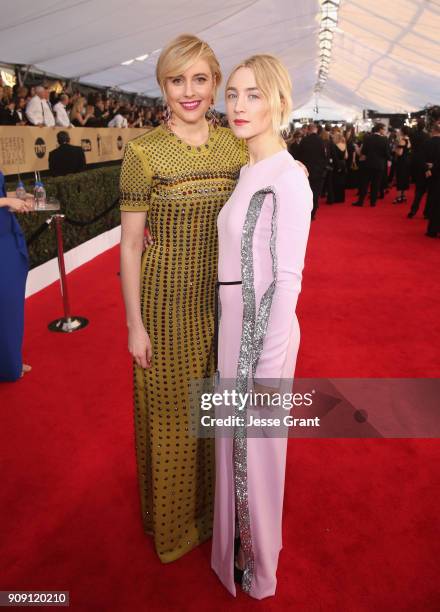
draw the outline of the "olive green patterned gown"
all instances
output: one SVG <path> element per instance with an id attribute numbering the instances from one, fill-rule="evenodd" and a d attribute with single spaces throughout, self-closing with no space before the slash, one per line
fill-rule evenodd
<path id="1" fill-rule="evenodd" d="M 211 126 L 207 143 L 199 147 L 189 146 L 165 128 L 161 126 L 127 143 L 120 178 L 120 210 L 125 211 L 148 211 L 149 226 L 155 242 L 142 255 L 141 276 L 141 306 L 142 318 L 152 343 L 153 363 L 151 370 L 134 366 L 134 399 L 136 452 L 142 516 L 145 531 L 153 534 L 156 550 L 162 562 L 171 562 L 210 537 L 212 530 L 214 486 L 214 439 L 197 439 L 188 435 L 189 385 L 190 380 L 210 376 L 214 370 L 214 356 L 213 347 L 215 284 L 217 277 L 217 215 L 234 188 L 241 168 L 248 160 L 244 144 L 236 139 L 229 129 Z"/>

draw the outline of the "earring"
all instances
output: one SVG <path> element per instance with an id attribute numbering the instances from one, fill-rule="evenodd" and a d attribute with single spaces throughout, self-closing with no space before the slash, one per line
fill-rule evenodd
<path id="1" fill-rule="evenodd" d="M 206 114 L 206 118 L 213 128 L 217 127 L 220 123 L 220 122 L 213 105 L 211 105 L 208 110 Z"/>
<path id="2" fill-rule="evenodd" d="M 163 118 L 163 122 L 168 129 L 171 129 L 171 124 L 172 112 L 168 104 L 167 104 L 165 109 Z"/>

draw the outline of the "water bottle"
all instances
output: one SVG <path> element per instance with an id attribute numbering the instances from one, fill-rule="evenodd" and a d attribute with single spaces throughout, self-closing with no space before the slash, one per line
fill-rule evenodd
<path id="1" fill-rule="evenodd" d="M 38 180 L 35 184 L 34 195 L 37 209 L 44 209 L 46 205 L 46 192 L 42 182 Z"/>
<path id="2" fill-rule="evenodd" d="M 25 200 L 26 198 L 26 190 L 22 181 L 20 179 L 19 181 L 16 190 L 16 196 L 18 199 Z"/>

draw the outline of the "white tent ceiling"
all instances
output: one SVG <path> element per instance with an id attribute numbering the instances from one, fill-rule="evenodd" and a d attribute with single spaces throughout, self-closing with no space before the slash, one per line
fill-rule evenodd
<path id="1" fill-rule="evenodd" d="M 278 55 L 290 69 L 294 85 L 294 104 L 296 109 L 315 99 L 314 91 L 319 65 L 319 40 L 321 5 L 320 0 L 193 0 L 189 4 L 173 0 L 54 0 L 16 0 L 2 6 L 0 61 L 31 65 L 44 72 L 78 80 L 85 83 L 114 87 L 155 97 L 160 95 L 153 75 L 158 52 L 171 38 L 183 32 L 195 33 L 209 42 L 217 54 L 226 75 L 239 60 L 257 52 L 269 52 Z M 353 109 L 371 108 L 382 111 L 399 112 L 418 110 L 427 104 L 439 102 L 439 61 L 440 3 L 436 0 L 341 0 L 337 27 L 334 33 L 328 77 L 321 94 L 338 105 Z M 147 54 L 148 58 L 125 65 L 121 63 Z"/>
<path id="2" fill-rule="evenodd" d="M 347 104 L 339 104 L 328 98 L 322 93 L 317 100 L 316 96 L 307 103 L 294 111 L 293 116 L 294 119 L 308 119 L 312 118 L 315 120 L 335 120 L 342 119 L 351 122 L 361 118 L 362 112 L 357 108 L 351 107 Z"/>

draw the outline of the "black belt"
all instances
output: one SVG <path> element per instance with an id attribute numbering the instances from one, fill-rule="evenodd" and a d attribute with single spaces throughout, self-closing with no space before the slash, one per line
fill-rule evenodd
<path id="1" fill-rule="evenodd" d="M 214 320 L 215 324 L 214 333 L 214 346 L 215 366 L 216 374 L 218 370 L 218 342 L 219 320 L 219 287 L 223 285 L 238 285 L 242 284 L 242 280 L 239 281 L 231 281 L 223 282 L 217 281 L 215 285 L 215 303 Z"/>

